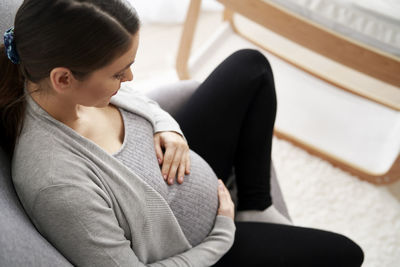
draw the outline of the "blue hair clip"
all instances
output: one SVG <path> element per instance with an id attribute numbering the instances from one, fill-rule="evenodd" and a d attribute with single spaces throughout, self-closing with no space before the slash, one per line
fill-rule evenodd
<path id="1" fill-rule="evenodd" d="M 16 49 L 14 37 L 14 28 L 12 27 L 6 31 L 4 35 L 4 46 L 5 44 L 6 53 L 8 57 L 14 64 L 18 64 L 20 63 L 20 59 Z"/>

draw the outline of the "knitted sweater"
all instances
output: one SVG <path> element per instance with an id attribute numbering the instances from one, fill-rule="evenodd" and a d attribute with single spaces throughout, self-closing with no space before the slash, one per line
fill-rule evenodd
<path id="1" fill-rule="evenodd" d="M 207 237 L 198 245 L 191 246 L 166 200 L 136 173 L 92 141 L 82 136 L 64 124 L 54 119 L 29 96 L 27 96 L 27 108 L 23 128 L 16 145 L 12 162 L 12 178 L 17 193 L 25 210 L 40 233 L 74 265 L 81 266 L 211 266 L 221 258 L 233 244 L 235 226 L 232 219 L 221 215 L 216 216 L 214 227 Z M 156 103 L 126 87 L 122 87 L 118 94 L 111 99 L 111 103 L 146 118 L 153 126 L 154 133 L 160 131 L 175 131 L 183 135 L 178 125 L 169 114 L 160 109 Z"/>
<path id="2" fill-rule="evenodd" d="M 169 185 L 164 181 L 156 157 L 153 136 L 153 129 L 151 123 L 146 119 L 131 112 L 120 109 L 124 121 L 125 129 L 125 135 L 123 144 L 119 151 L 113 155 L 118 159 L 157 191 L 165 200 L 171 208 L 181 227 L 186 237 L 191 245 L 198 245 L 209 233 L 213 227 L 218 205 L 218 198 L 216 192 L 218 184 L 216 175 L 208 164 L 197 154 L 190 149 L 191 167 L 191 174 L 184 176 L 184 183 L 179 185 L 176 183 Z"/>

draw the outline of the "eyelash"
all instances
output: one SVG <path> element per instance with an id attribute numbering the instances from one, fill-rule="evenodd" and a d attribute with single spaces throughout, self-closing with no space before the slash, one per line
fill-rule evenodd
<path id="1" fill-rule="evenodd" d="M 124 74 L 118 74 L 114 76 L 115 79 L 120 80 L 124 78 Z"/>

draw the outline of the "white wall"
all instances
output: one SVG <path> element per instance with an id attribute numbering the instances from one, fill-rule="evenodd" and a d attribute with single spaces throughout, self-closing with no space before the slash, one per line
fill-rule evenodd
<path id="1" fill-rule="evenodd" d="M 187 10 L 189 4 L 189 0 L 128 0 L 136 9 L 143 24 L 148 23 L 181 23 L 184 21 Z M 202 10 L 221 10 L 222 8 L 221 4 L 214 0 L 202 0 Z"/>

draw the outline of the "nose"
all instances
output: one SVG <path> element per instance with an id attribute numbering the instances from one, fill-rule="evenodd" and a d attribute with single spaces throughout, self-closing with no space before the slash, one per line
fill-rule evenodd
<path id="1" fill-rule="evenodd" d="M 133 73 L 131 68 L 128 68 L 126 72 L 126 74 L 124 80 L 121 82 L 132 81 L 133 79 Z"/>

